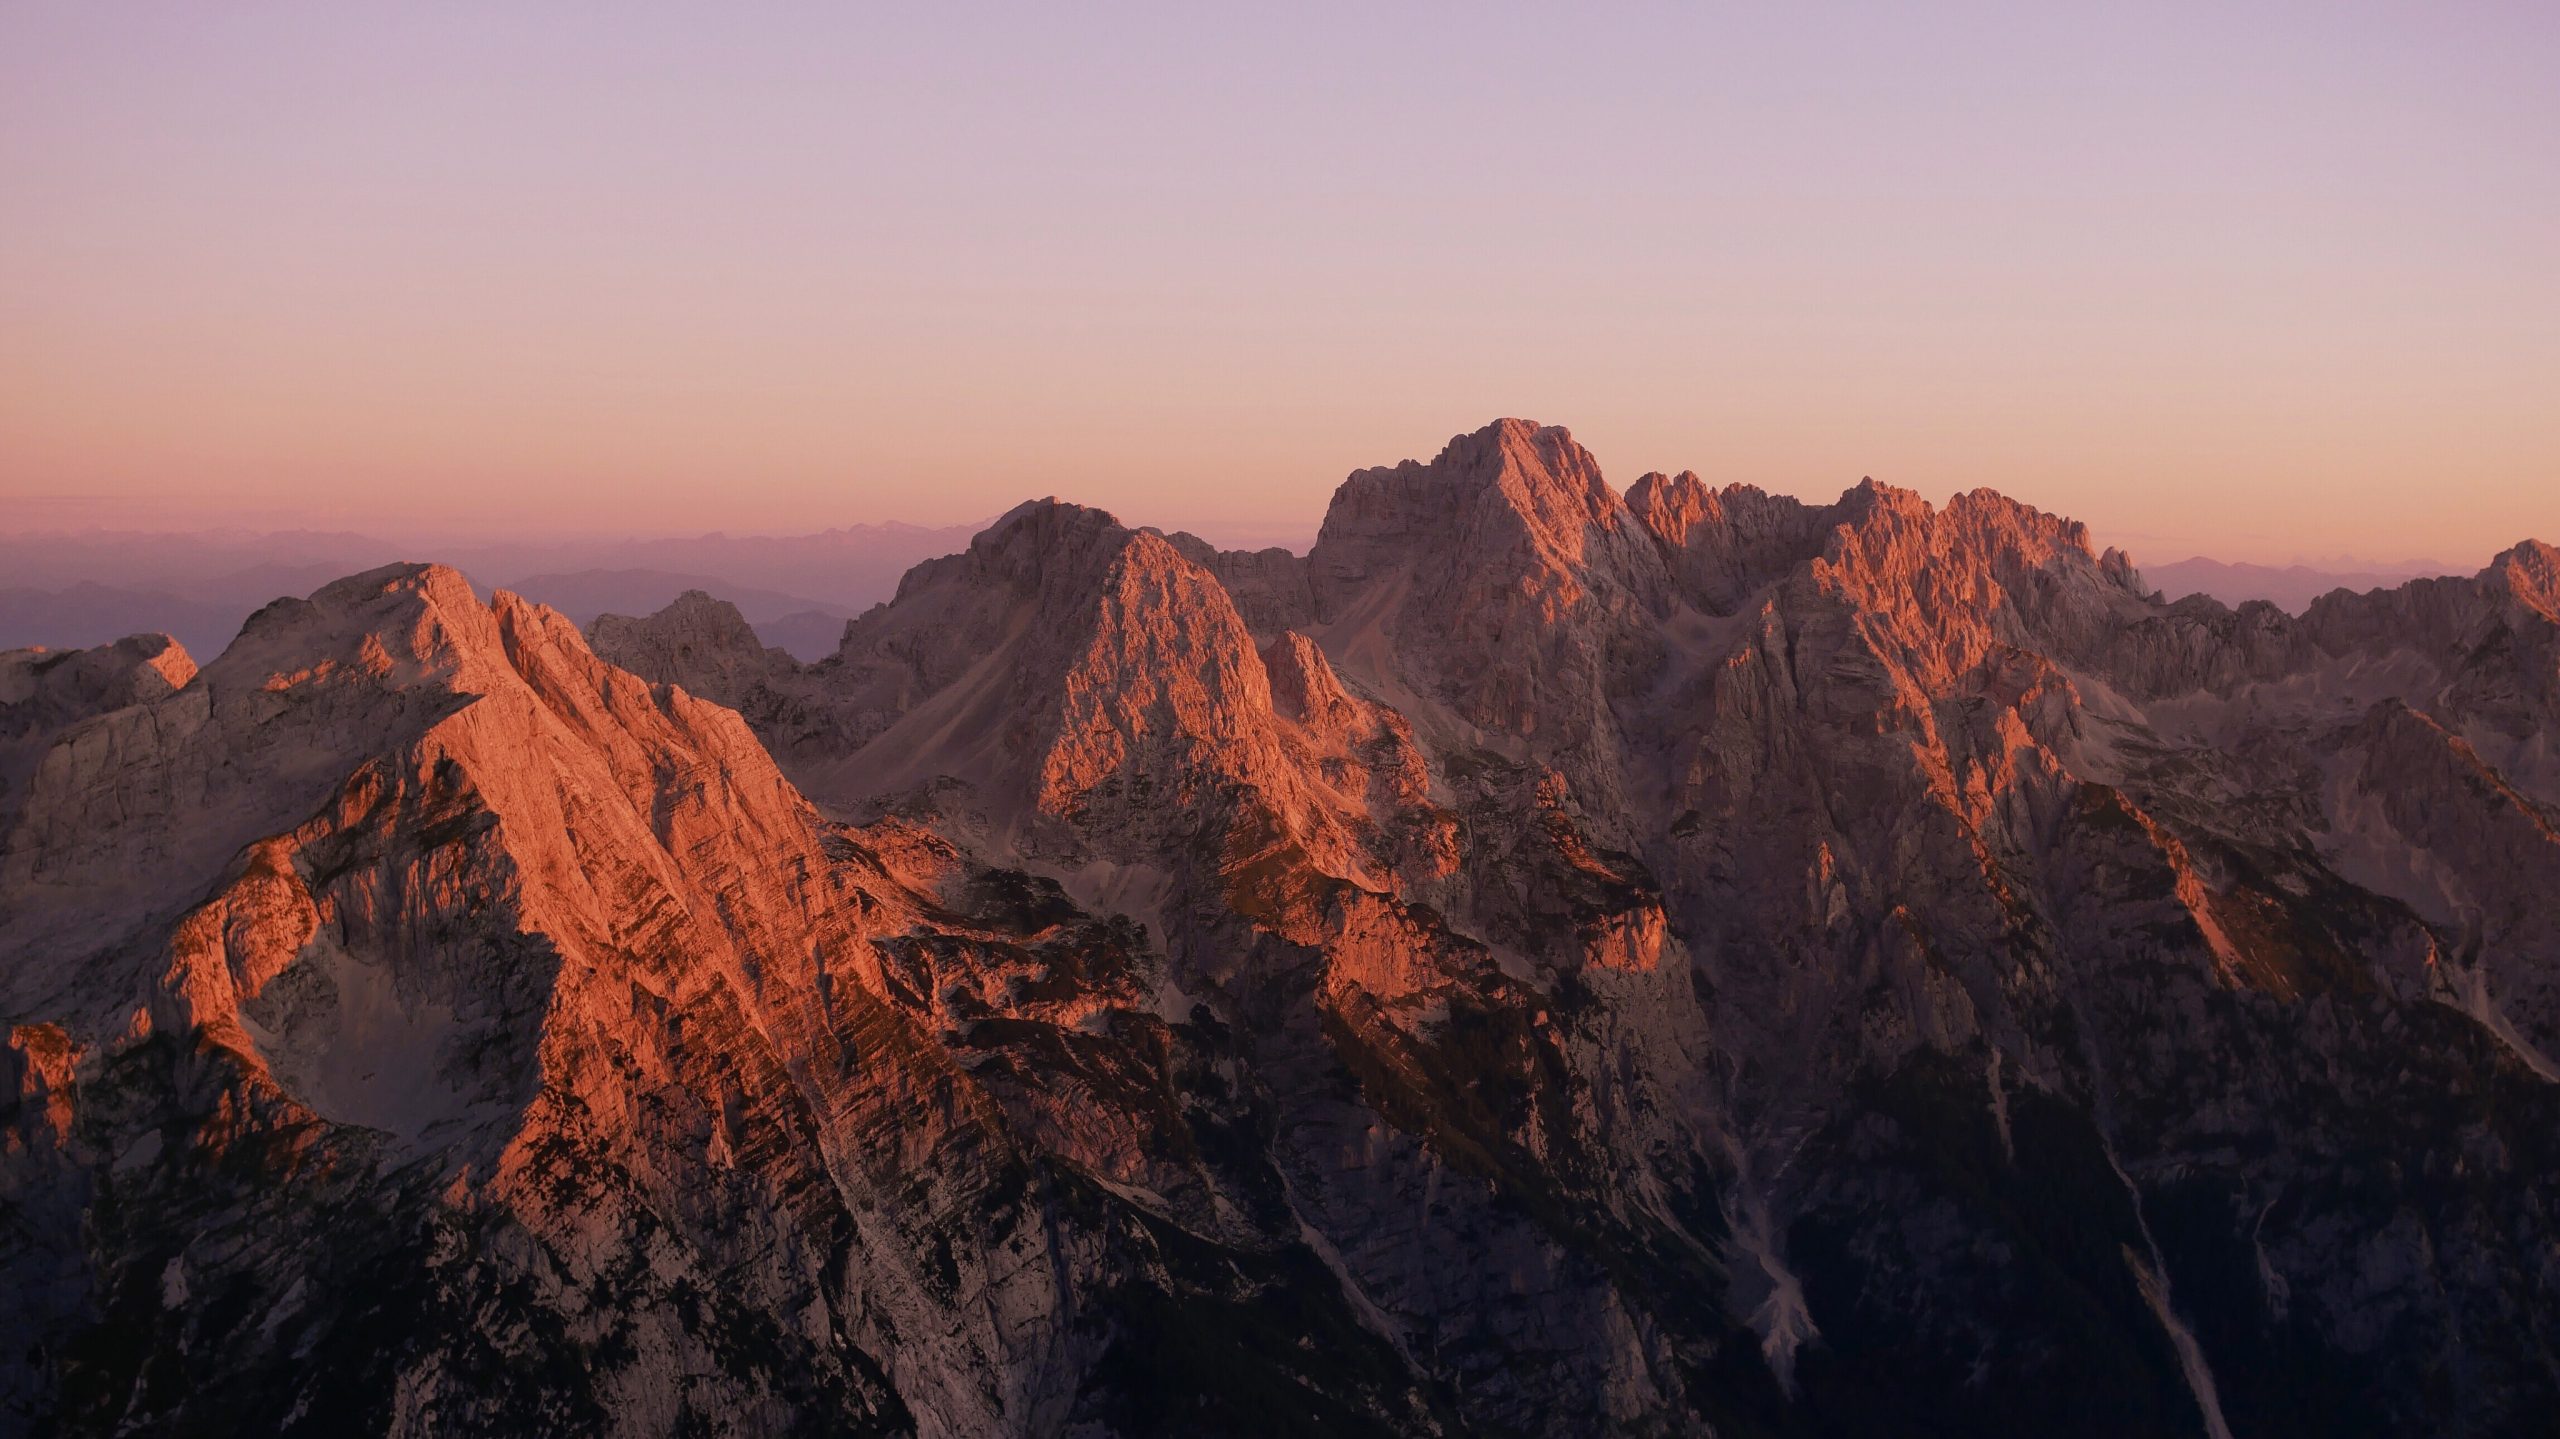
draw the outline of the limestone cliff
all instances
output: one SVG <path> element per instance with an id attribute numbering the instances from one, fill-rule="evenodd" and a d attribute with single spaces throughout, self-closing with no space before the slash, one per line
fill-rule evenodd
<path id="1" fill-rule="evenodd" d="M 1869 481 L 1824 504 L 1653 474 L 1622 498 L 1564 430 L 1510 420 L 1342 484 L 1311 553 L 1234 553 L 1052 499 L 1025 504 L 850 625 L 835 656 L 800 665 L 707 595 L 579 633 L 558 615 L 428 566 L 374 571 L 269 609 L 201 672 L 164 641 L 0 660 L 0 1203 L 2 1414 L 64 1432 L 1139 1433 L 2531 1433 L 2560 1398 L 2560 1154 L 2560 555 L 2522 544 L 2478 576 L 2322 599 L 2303 614 L 2159 597 L 2081 525 L 1981 490 L 1939 504 Z"/>

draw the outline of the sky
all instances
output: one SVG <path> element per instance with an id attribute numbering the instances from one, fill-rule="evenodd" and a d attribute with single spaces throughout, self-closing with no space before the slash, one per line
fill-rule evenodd
<path id="1" fill-rule="evenodd" d="M 1236 543 L 1311 535 L 1335 483 L 1508 414 L 1569 426 L 1621 489 L 1654 468 L 1826 499 L 1868 474 L 1939 498 L 1984 484 L 2079 519 L 2146 559 L 2434 558 L 2468 565 L 2529 534 L 2560 542 L 2560 15 L 2554 4 L 1300 5 L 93 4 L 0 0 L 0 528 L 254 526 L 531 535 L 794 532 L 869 521 L 966 522 L 1051 492 Z"/>

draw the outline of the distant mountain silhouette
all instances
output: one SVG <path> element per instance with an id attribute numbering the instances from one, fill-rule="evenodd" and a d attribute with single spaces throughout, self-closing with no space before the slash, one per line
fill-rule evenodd
<path id="1" fill-rule="evenodd" d="M 815 661 L 837 652 L 848 621 L 838 614 L 824 610 L 807 610 L 749 622 L 762 644 L 782 649 L 801 661 Z"/>
<path id="2" fill-rule="evenodd" d="M 189 597 L 164 590 L 126 587 L 84 581 L 56 589 L 0 588 L 0 648 L 40 645 L 56 649 L 86 648 L 138 633 L 165 633 L 196 653 L 219 653 L 255 606 Z"/>
<path id="3" fill-rule="evenodd" d="M 1981 489 L 1944 503 L 1868 481 L 1823 504 L 1656 473 L 1620 493 L 1565 430 L 1510 419 L 1340 485 L 1312 550 L 1229 551 L 1056 499 L 1032 501 L 906 577 L 814 663 L 799 663 L 708 591 L 588 624 L 438 564 L 383 565 L 267 607 L 205 664 L 156 634 L 68 653 L 0 652 L 0 1432 L 1053 1435 L 2511 1435 L 2549 1432 L 2560 1369 L 2560 548 L 2523 541 L 2472 574 L 2320 599 L 2302 615 L 2167 599 L 2083 525 Z M 778 545 L 774 572 L 634 563 L 555 573 L 562 594 L 730 573 L 774 599 L 814 593 Z"/>
<path id="4" fill-rule="evenodd" d="M 835 616 L 839 624 L 852 613 L 848 608 L 714 576 L 643 569 L 621 569 L 532 575 L 497 586 L 559 610 L 583 626 L 606 612 L 647 612 L 663 607 L 688 590 L 709 590 L 734 604 L 751 622 L 814 611 Z"/>
<path id="5" fill-rule="evenodd" d="M 2280 567 L 2244 562 L 2226 562 L 2200 556 L 2168 563 L 2142 566 L 2143 579 L 2171 601 L 2192 594 L 2204 594 L 2233 606 L 2253 600 L 2266 600 L 2293 614 L 2300 614 L 2319 596 L 2341 589 L 2357 592 L 2393 587 L 2411 579 L 2461 573 L 2460 567 L 2419 560 L 2396 565 L 2351 569 L 2316 568 L 2299 564 Z"/>
<path id="6" fill-rule="evenodd" d="M 303 595 L 336 576 L 412 559 L 429 548 L 470 577 L 482 595 L 503 587 L 559 609 L 583 625 L 605 611 L 651 613 L 690 588 L 709 590 L 736 604 L 754 625 L 793 618 L 785 647 L 810 658 L 831 651 L 846 619 L 893 595 L 900 575 L 920 561 L 963 549 L 979 526 L 928 527 L 890 523 L 840 528 L 805 535 L 412 544 L 346 532 L 80 533 L 0 535 L 0 571 L 11 583 L 0 591 L 0 647 L 84 648 L 138 632 L 168 633 L 199 653 L 219 653 L 249 615 L 278 597 Z"/>

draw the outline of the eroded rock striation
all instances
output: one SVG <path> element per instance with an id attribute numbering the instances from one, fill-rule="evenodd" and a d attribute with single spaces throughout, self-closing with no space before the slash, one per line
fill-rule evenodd
<path id="1" fill-rule="evenodd" d="M 1828 505 L 1652 474 L 1622 497 L 1564 430 L 1509 420 L 1341 486 L 1313 551 L 1236 553 L 1052 499 L 1020 507 L 849 626 L 837 654 L 800 665 L 708 595 L 590 628 L 435 567 L 393 566 L 270 607 L 201 672 L 167 641 L 0 658 L 0 1291 L 0 1425 L 66 1432 L 1151 1434 L 2515 1434 L 2540 1427 L 2560 1385 L 2560 554 L 2526 543 L 2479 574 L 2279 609 L 2160 599 L 2081 526 L 1981 490 L 1940 505 L 1867 481 Z"/>

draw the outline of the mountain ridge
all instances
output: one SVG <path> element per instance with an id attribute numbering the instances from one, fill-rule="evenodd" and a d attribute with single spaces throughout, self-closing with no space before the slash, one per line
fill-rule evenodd
<path id="1" fill-rule="evenodd" d="M 1621 496 L 1565 430 L 1509 419 L 1343 484 L 1310 553 L 1227 551 L 1054 499 L 1030 502 L 905 577 L 814 663 L 772 649 L 712 595 L 588 625 L 433 566 L 372 571 L 268 608 L 201 671 L 170 645 L 0 659 L 0 933 L 7 933 L 0 1189 L 31 1217 L 0 1268 L 43 1299 L 1 1343 L 0 1410 L 85 1432 L 125 1416 L 208 1430 L 227 1412 L 313 1426 L 348 1373 L 364 1429 L 476 1428 L 534 1412 L 565 1433 L 671 1427 L 939 1434 L 1656 1432 L 2051 1432 L 2513 1432 L 2560 1395 L 2554 1276 L 2515 1246 L 2560 1231 L 2560 908 L 2560 553 L 2528 541 L 2478 574 L 2281 609 L 2160 598 L 2080 524 L 1980 490 L 1939 505 L 1868 480 L 1827 506 L 1652 474 Z"/>

